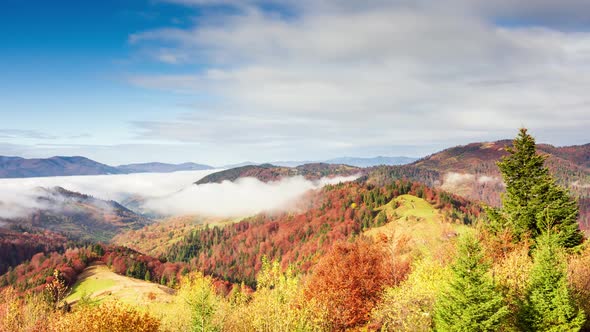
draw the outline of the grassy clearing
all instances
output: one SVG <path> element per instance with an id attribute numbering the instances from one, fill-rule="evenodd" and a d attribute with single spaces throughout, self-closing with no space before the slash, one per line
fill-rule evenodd
<path id="1" fill-rule="evenodd" d="M 449 240 L 464 232 L 468 231 L 468 226 L 446 222 L 440 212 L 429 203 L 423 199 L 412 195 L 402 195 L 397 197 L 388 203 L 376 209 L 379 213 L 387 216 L 388 223 L 383 226 L 367 230 L 364 235 L 374 237 L 381 233 L 387 236 L 391 241 L 394 246 L 402 242 L 407 242 L 409 248 L 414 248 L 408 254 L 414 256 L 418 255 L 422 257 L 436 255 L 440 252 L 444 252 L 448 250 Z"/>
<path id="2" fill-rule="evenodd" d="M 72 293 L 65 300 L 73 304 L 77 302 L 84 296 L 88 296 L 91 301 L 96 302 L 101 302 L 107 300 L 117 300 L 121 302 L 138 306 L 147 305 L 151 303 L 163 304 L 172 302 L 174 291 L 170 288 L 153 283 L 124 276 L 119 275 L 113 272 L 105 265 L 94 265 L 87 268 L 80 276 L 79 280 L 72 289 Z"/>
<path id="3" fill-rule="evenodd" d="M 90 295 L 96 293 L 105 291 L 111 288 L 117 284 L 114 280 L 104 279 L 98 279 L 98 277 L 93 277 L 91 278 L 87 278 L 84 282 L 76 284 L 73 288 L 71 296 L 67 299 L 75 300 L 80 298 L 83 294 Z"/>
<path id="4" fill-rule="evenodd" d="M 91 304 L 98 304 L 109 301 L 115 301 L 129 305 L 138 310 L 147 312 L 161 320 L 166 331 L 181 331 L 188 330 L 188 326 L 178 326 L 178 322 L 189 322 L 186 318 L 191 316 L 184 299 L 176 295 L 173 289 L 153 283 L 119 275 L 113 272 L 105 265 L 94 265 L 89 267 L 80 275 L 80 279 L 72 289 L 72 294 L 65 300 L 74 305 L 81 300 Z"/>
<path id="5" fill-rule="evenodd" d="M 441 216 L 438 211 L 432 207 L 432 205 L 425 200 L 412 195 L 400 195 L 382 207 L 376 208 L 382 213 L 386 213 L 387 217 L 393 219 L 404 219 L 402 218 L 411 219 L 421 219 L 431 221 L 436 219 Z"/>

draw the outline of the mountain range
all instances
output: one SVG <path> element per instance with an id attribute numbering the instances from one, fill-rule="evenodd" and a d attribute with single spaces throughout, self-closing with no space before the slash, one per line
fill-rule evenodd
<path id="1" fill-rule="evenodd" d="M 385 184 L 392 180 L 404 178 L 423 183 L 431 187 L 439 188 L 475 201 L 480 201 L 493 206 L 499 206 L 501 202 L 501 194 L 504 190 L 504 186 L 499 169 L 495 163 L 508 153 L 507 150 L 513 142 L 506 140 L 493 142 L 473 143 L 466 145 L 453 147 L 428 156 L 408 165 L 375 167 L 367 170 L 368 181 L 377 185 Z M 562 147 L 557 147 L 546 144 L 537 144 L 537 151 L 546 157 L 545 163 L 556 180 L 559 184 L 568 188 L 572 194 L 578 198 L 580 209 L 579 221 L 582 228 L 590 230 L 590 144 Z"/>
<path id="2" fill-rule="evenodd" d="M 17 178 L 40 177 L 85 175 L 98 175 L 119 174 L 142 173 L 166 173 L 179 171 L 200 170 L 212 169 L 213 167 L 206 165 L 191 163 L 172 164 L 155 162 L 130 164 L 117 166 L 111 166 L 90 159 L 85 157 L 77 156 L 68 157 L 64 156 L 57 156 L 49 158 L 37 158 L 29 159 L 18 157 L 14 157 L 0 156 L 0 178 Z"/>
<path id="3" fill-rule="evenodd" d="M 213 169 L 213 167 L 208 165 L 200 164 L 189 162 L 178 164 L 174 164 L 155 162 L 151 162 L 149 163 L 140 163 L 123 165 L 117 166 L 117 169 L 127 173 L 167 173 L 181 171 L 204 170 Z"/>
<path id="4" fill-rule="evenodd" d="M 253 177 L 264 182 L 275 181 L 285 177 L 302 176 L 309 180 L 317 180 L 326 176 L 350 176 L 360 173 L 362 169 L 357 167 L 340 164 L 313 163 L 292 167 L 280 166 L 269 164 L 243 166 L 217 172 L 206 176 L 194 183 L 196 184 L 219 183 L 226 181 L 234 181 L 239 178 L 248 177 Z"/>
<path id="5" fill-rule="evenodd" d="M 227 169 L 245 166 L 256 166 L 266 164 L 271 164 L 276 166 L 291 167 L 295 167 L 307 164 L 316 164 L 320 163 L 329 164 L 343 164 L 358 167 L 369 167 L 383 165 L 401 165 L 410 163 L 415 161 L 419 158 L 400 156 L 387 157 L 389 156 L 363 157 L 345 157 L 342 157 L 324 160 L 314 160 L 292 161 L 277 161 L 265 163 L 257 163 L 248 161 L 236 164 L 225 165 L 221 167 Z"/>
<path id="6" fill-rule="evenodd" d="M 379 186 L 384 185 L 393 180 L 404 179 L 423 183 L 430 187 L 437 188 L 477 201 L 494 206 L 499 206 L 504 186 L 500 172 L 496 164 L 502 157 L 508 154 L 507 150 L 512 144 L 512 140 L 501 140 L 494 142 L 482 142 L 452 147 L 405 165 L 387 165 L 359 168 L 355 171 L 363 174 L 368 182 Z M 546 164 L 558 183 L 566 187 L 578 198 L 580 206 L 580 224 L 585 229 L 590 229 L 590 144 L 574 146 L 558 147 L 547 144 L 537 144 L 537 151 L 546 156 Z M 302 175 L 308 176 L 305 170 L 307 165 L 299 166 L 295 168 L 267 164 L 244 166 L 213 173 L 198 181 L 197 184 L 212 182 L 233 181 L 241 177 L 255 177 L 262 181 L 275 181 L 284 176 Z M 338 175 L 349 175 L 344 172 Z M 325 173 L 331 172 L 325 168 Z M 311 164 L 315 165 L 328 165 L 326 164 Z"/>
<path id="7" fill-rule="evenodd" d="M 57 156 L 49 158 L 35 158 L 29 159 L 18 157 L 0 156 L 0 178 L 17 178 L 63 176 L 88 175 L 124 174 L 139 173 L 167 173 L 181 171 L 208 170 L 216 168 L 209 165 L 188 162 L 177 164 L 155 162 L 127 164 L 116 166 L 112 166 L 98 162 L 82 156 Z M 282 161 L 272 162 L 274 166 L 295 167 L 307 164 L 343 164 L 358 167 L 368 167 L 380 165 L 401 165 L 413 162 L 417 158 L 403 157 L 390 157 L 379 156 L 371 158 L 343 157 L 320 161 Z M 245 166 L 252 166 L 263 165 L 263 163 L 245 162 L 242 163 L 222 166 L 221 168 L 230 169 Z"/>
<path id="8" fill-rule="evenodd" d="M 384 245 L 395 252 L 397 272 L 412 273 L 411 265 L 413 257 L 439 257 L 444 260 L 454 248 L 452 240 L 485 218 L 483 203 L 498 206 L 504 187 L 496 162 L 508 153 L 512 141 L 499 141 L 468 144 L 450 148 L 405 165 L 383 165 L 363 168 L 340 164 L 314 163 L 290 167 L 267 164 L 242 166 L 213 173 L 200 180 L 196 184 L 235 181 L 244 177 L 253 177 L 263 181 L 276 181 L 284 177 L 300 176 L 313 180 L 328 176 L 361 175 L 357 180 L 309 191 L 287 211 L 267 211 L 240 218 L 210 219 L 189 215 L 154 221 L 133 211 L 132 202 L 145 198 L 143 192 L 120 203 L 102 200 L 58 187 L 35 189 L 33 198 L 40 208 L 32 209 L 26 216 L 0 220 L 0 285 L 13 285 L 20 290 L 43 289 L 47 278 L 55 269 L 65 273 L 71 286 L 78 276 L 80 284 L 98 279 L 93 275 L 86 279 L 85 275 L 99 264 L 118 279 L 131 277 L 175 287 L 183 275 L 198 270 L 209 276 L 228 293 L 233 284 L 255 289 L 266 262 L 277 260 L 277 266 L 294 265 L 301 274 L 312 278 L 332 252 L 342 244 L 370 237 L 380 249 Z M 587 232 L 590 228 L 590 145 L 562 147 L 540 144 L 536 150 L 547 157 L 546 163 L 557 182 L 568 187 L 580 202 L 580 226 Z M 166 166 L 150 164 L 142 171 L 166 171 Z M 369 253 L 378 247 L 359 248 L 360 253 Z M 356 264 L 343 269 L 347 275 L 355 268 Z M 143 166 L 133 166 L 125 171 L 139 171 Z M 505 254 L 505 249 L 497 246 L 498 255 Z M 375 265 L 371 262 L 369 272 L 372 276 Z M 198 190 L 216 186 L 190 187 Z M 330 264 L 337 265 L 340 260 L 332 260 Z M 402 275 L 398 280 L 411 280 Z M 19 158 L 4 158 L 10 162 Z M 128 279 L 128 285 L 137 283 Z"/>
<path id="9" fill-rule="evenodd" d="M 17 157 L 8 157 L 0 156 L 0 178 L 17 178 L 36 177 L 57 176 L 82 175 L 123 174 L 123 171 L 115 167 L 100 163 L 84 157 L 76 156 L 71 157 L 57 156 L 44 159 L 38 158 L 28 159 Z"/>

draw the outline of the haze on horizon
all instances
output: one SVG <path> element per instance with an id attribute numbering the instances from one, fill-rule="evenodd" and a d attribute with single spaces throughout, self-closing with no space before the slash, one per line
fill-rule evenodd
<path id="1" fill-rule="evenodd" d="M 0 155 L 47 157 L 55 155 L 81 155 L 113 165 L 137 162 L 192 162 L 221 165 L 246 161 L 321 160 L 345 156 L 369 157 L 379 155 L 420 157 L 452 145 L 511 138 L 522 125 L 532 130 L 538 141 L 561 146 L 590 143 L 590 2 L 585 0 L 495 0 L 334 1 L 284 0 L 144 0 L 85 2 L 69 0 L 35 2 L 8 0 L 0 4 L 0 112 Z"/>

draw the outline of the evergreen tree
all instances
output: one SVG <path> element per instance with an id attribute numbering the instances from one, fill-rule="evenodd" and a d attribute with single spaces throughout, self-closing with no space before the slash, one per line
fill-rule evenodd
<path id="1" fill-rule="evenodd" d="M 538 237 L 538 245 L 533 254 L 534 264 L 531 276 L 531 282 L 520 320 L 521 327 L 525 331 L 579 331 L 585 322 L 585 316 L 583 310 L 576 308 L 568 289 L 566 270 L 566 266 L 564 262 L 564 253 L 559 243 L 559 235 L 548 233 Z"/>
<path id="2" fill-rule="evenodd" d="M 532 204 L 540 207 L 536 214 L 536 222 L 537 232 L 544 233 L 554 233 L 558 244 L 562 246 L 570 248 L 579 245 L 583 240 L 583 235 L 578 226 L 578 222 L 579 210 L 577 201 L 571 199 L 567 190 L 557 185 L 553 180 L 539 184 L 535 188 L 535 197 Z"/>
<path id="3" fill-rule="evenodd" d="M 485 262 L 482 247 L 473 235 L 466 235 L 461 239 L 458 256 L 452 266 L 453 276 L 448 285 L 448 289 L 440 296 L 436 303 L 434 319 L 436 331 L 498 331 L 509 311 L 500 292 L 496 290 L 490 277 L 487 273 L 490 265 Z"/>
<path id="4" fill-rule="evenodd" d="M 505 156 L 498 164 L 506 186 L 506 193 L 502 196 L 503 207 L 499 210 L 488 209 L 488 215 L 497 229 L 508 227 L 512 230 L 518 239 L 528 235 L 534 238 L 550 230 L 559 234 L 559 243 L 564 246 L 571 247 L 580 244 L 583 238 L 582 234 L 578 228 L 577 218 L 579 213 L 576 201 L 571 198 L 567 190 L 557 185 L 544 164 L 546 157 L 536 153 L 535 139 L 523 128 L 513 142 L 513 146 L 507 149 L 509 155 Z"/>

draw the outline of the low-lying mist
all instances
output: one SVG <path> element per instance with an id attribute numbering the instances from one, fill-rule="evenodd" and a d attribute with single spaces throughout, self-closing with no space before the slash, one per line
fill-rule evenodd
<path id="1" fill-rule="evenodd" d="M 93 196 L 100 199 L 120 201 L 132 196 L 153 197 L 168 195 L 215 171 L 216 170 L 207 170 L 203 171 L 193 171 L 170 173 L 146 173 L 111 175 L 46 177 L 28 178 L 0 179 L 0 218 L 9 218 L 24 217 L 33 210 L 40 209 L 60 210 L 60 206 L 37 198 L 51 196 L 52 201 L 59 200 L 55 193 L 46 191 L 40 188 L 61 187 L 68 190 Z"/>
<path id="2" fill-rule="evenodd" d="M 40 188 L 61 187 L 68 190 L 93 196 L 100 199 L 113 200 L 120 202 L 133 197 L 138 198 L 139 210 L 160 215 L 171 215 L 194 214 L 223 217 L 244 216 L 260 212 L 285 209 L 292 202 L 308 190 L 320 188 L 325 185 L 355 180 L 358 176 L 326 178 L 315 181 L 307 180 L 300 176 L 288 178 L 273 182 L 265 183 L 253 178 L 243 178 L 233 182 L 214 183 L 199 185 L 192 184 L 207 175 L 219 170 L 206 170 L 169 173 L 145 173 L 118 175 L 78 176 L 13 179 L 0 179 L 0 217 L 5 218 L 23 217 L 35 209 L 59 209 L 59 206 L 51 206 L 44 200 L 37 199 L 49 194 Z M 55 192 L 52 197 L 55 203 Z"/>
<path id="3" fill-rule="evenodd" d="M 333 184 L 355 180 L 358 176 L 323 178 L 318 181 L 310 181 L 301 176 L 297 176 L 266 183 L 254 178 L 241 178 L 234 182 L 226 181 L 219 183 L 213 183 L 189 186 L 178 192 L 168 196 L 147 200 L 144 207 L 148 210 L 167 215 L 192 214 L 200 214 L 210 216 L 226 217 L 251 215 L 263 211 L 283 210 L 288 209 L 290 204 L 308 190 L 320 188 L 328 184 Z"/>

